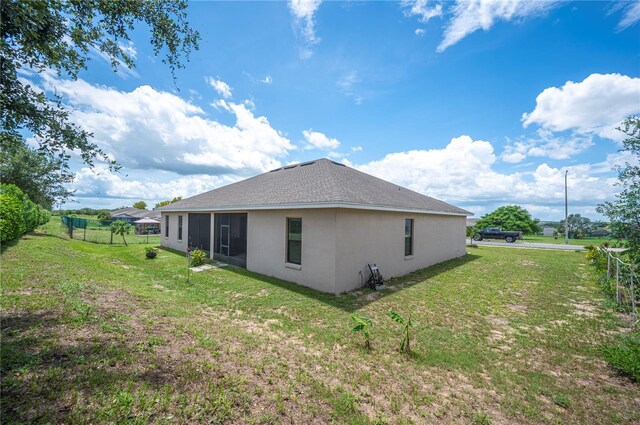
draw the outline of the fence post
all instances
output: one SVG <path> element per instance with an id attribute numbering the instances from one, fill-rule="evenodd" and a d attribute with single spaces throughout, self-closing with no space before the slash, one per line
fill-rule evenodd
<path id="1" fill-rule="evenodd" d="M 620 303 L 619 294 L 619 275 L 620 265 L 618 260 L 616 260 L 616 300 L 618 304 Z"/>
<path id="2" fill-rule="evenodd" d="M 633 270 L 630 270 L 630 285 L 631 291 L 632 309 L 633 315 L 635 320 L 637 320 L 636 303 L 636 298 L 634 286 L 634 275 Z"/>

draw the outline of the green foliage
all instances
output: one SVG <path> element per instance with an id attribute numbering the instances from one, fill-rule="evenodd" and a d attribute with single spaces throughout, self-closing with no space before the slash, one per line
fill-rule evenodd
<path id="1" fill-rule="evenodd" d="M 406 320 L 396 312 L 391 311 L 387 313 L 391 319 L 400 324 L 403 325 L 402 331 L 402 338 L 399 350 L 409 352 L 411 351 L 410 346 L 410 328 L 415 327 L 415 323 L 411 319 L 411 315 Z"/>
<path id="2" fill-rule="evenodd" d="M 370 339 L 369 328 L 373 327 L 373 322 L 370 318 L 363 316 L 359 316 L 354 314 L 350 317 L 356 324 L 352 328 L 352 332 L 357 333 L 361 332 L 364 336 L 365 340 L 365 346 L 368 350 L 371 348 Z"/>
<path id="3" fill-rule="evenodd" d="M 620 193 L 616 195 L 617 200 L 599 205 L 596 210 L 600 213 L 609 217 L 611 221 L 612 236 L 617 239 L 626 239 L 628 243 L 628 252 L 634 263 L 640 264 L 640 164 L 640 143 L 640 117 L 634 116 L 626 119 L 621 127 L 616 128 L 628 136 L 623 142 L 623 147 L 620 151 L 632 153 L 638 161 L 635 165 L 631 162 L 627 162 L 624 167 L 618 167 L 619 177 L 619 185 L 622 189 Z"/>
<path id="4" fill-rule="evenodd" d="M 196 249 L 191 252 L 191 266 L 193 267 L 197 267 L 201 265 L 205 264 L 206 257 L 206 253 L 204 251 Z"/>
<path id="5" fill-rule="evenodd" d="M 162 201 L 158 203 L 154 206 L 154 209 L 157 208 L 168 205 L 172 203 L 178 202 L 178 201 L 182 200 L 182 197 L 180 196 L 176 197 L 175 196 L 172 200 L 168 200 Z"/>
<path id="6" fill-rule="evenodd" d="M 97 216 L 97 219 L 101 221 L 106 221 L 111 220 L 111 216 L 109 212 L 107 211 L 101 211 L 103 212 L 99 212 Z"/>
<path id="7" fill-rule="evenodd" d="M 199 34 L 191 29 L 187 22 L 187 0 L 160 1 L 38 1 L 4 0 L 0 3 L 0 30 L 2 37 L 0 44 L 0 55 L 2 62 L 0 69 L 0 111 L 3 145 L 8 138 L 25 148 L 25 137 L 32 137 L 39 146 L 37 151 L 61 166 L 63 175 L 67 175 L 71 151 L 79 152 L 83 162 L 92 168 L 95 160 L 103 160 L 116 170 L 119 166 L 91 140 L 92 135 L 71 121 L 69 112 L 58 95 L 48 96 L 23 77 L 21 71 L 36 72 L 50 71 L 75 79 L 81 70 L 86 69 L 90 57 L 96 52 L 108 59 L 115 71 L 120 65 L 135 68 L 134 57 L 127 52 L 126 46 L 131 34 L 138 25 L 149 30 L 154 55 L 163 55 L 162 62 L 168 65 L 175 80 L 175 70 L 184 67 L 182 60 L 188 57 L 192 49 L 198 49 Z M 48 173 L 48 177 L 55 177 L 55 173 Z"/>
<path id="8" fill-rule="evenodd" d="M 521 231 L 526 234 L 534 234 L 541 231 L 539 220 L 533 219 L 527 210 L 517 205 L 507 205 L 501 207 L 490 213 L 482 217 L 475 225 L 475 229 L 483 229 L 489 227 L 498 227 L 505 231 Z"/>
<path id="9" fill-rule="evenodd" d="M 33 230 L 38 226 L 47 223 L 50 218 L 50 212 L 38 205 L 34 203 L 15 185 L 2 183 L 0 186 L 0 241 L 6 242 L 17 238 L 21 236 L 25 233 Z"/>
<path id="10" fill-rule="evenodd" d="M 20 188 L 33 202 L 50 210 L 55 203 L 61 203 L 68 199 L 72 193 L 64 185 L 72 181 L 73 176 L 63 165 L 59 158 L 44 152 L 36 151 L 26 146 L 23 141 L 13 135 L 2 133 L 0 137 L 0 181 L 6 184 L 13 184 Z"/>
<path id="11" fill-rule="evenodd" d="M 133 208 L 141 209 L 145 210 L 147 206 L 146 202 L 142 201 L 138 201 L 133 204 Z"/>
<path id="12" fill-rule="evenodd" d="M 566 395 L 562 394 L 558 394 L 553 397 L 552 400 L 555 404 L 566 409 L 570 407 L 571 405 L 571 401 Z"/>
<path id="13" fill-rule="evenodd" d="M 619 336 L 614 345 L 603 348 L 605 359 L 615 370 L 624 375 L 628 376 L 637 382 L 640 382 L 640 335 L 636 330 L 635 334 Z"/>
<path id="14" fill-rule="evenodd" d="M 584 238 L 585 234 L 589 232 L 593 229 L 593 225 L 591 220 L 589 218 L 581 216 L 580 214 L 570 214 L 567 218 L 568 228 L 570 236 L 576 239 L 580 239 Z M 562 220 L 558 228 L 558 232 L 564 234 L 565 232 L 565 220 Z"/>
<path id="15" fill-rule="evenodd" d="M 130 223 L 124 221 L 118 220 L 111 223 L 110 228 L 111 232 L 117 235 L 121 235 L 124 243 L 127 245 L 125 235 L 129 235 L 133 227 Z"/>
<path id="16" fill-rule="evenodd" d="M 145 252 L 150 253 L 157 253 L 158 251 L 158 249 L 154 247 L 145 247 Z"/>

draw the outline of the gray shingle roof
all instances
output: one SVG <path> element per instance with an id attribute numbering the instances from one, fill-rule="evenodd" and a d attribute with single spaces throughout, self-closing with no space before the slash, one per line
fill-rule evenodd
<path id="1" fill-rule="evenodd" d="M 139 209 L 131 207 L 127 207 L 129 208 L 124 208 L 110 211 L 111 218 L 117 215 L 126 215 L 131 217 L 140 218 L 160 218 L 160 214 L 156 211 L 152 211 L 144 209 Z"/>
<path id="2" fill-rule="evenodd" d="M 327 159 L 320 159 L 303 163 L 287 166 L 167 205 L 157 209 L 161 211 L 230 210 L 271 209 L 305 207 L 335 207 L 402 210 L 413 210 L 420 212 L 442 213 L 461 215 L 472 215 L 472 213 L 441 201 L 399 186 Z"/>

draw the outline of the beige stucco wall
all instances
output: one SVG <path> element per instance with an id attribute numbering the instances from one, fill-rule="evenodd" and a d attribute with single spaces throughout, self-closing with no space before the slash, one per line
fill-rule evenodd
<path id="1" fill-rule="evenodd" d="M 248 211 L 247 269 L 259 273 L 276 277 L 325 292 L 335 293 L 335 231 L 336 209 L 302 209 L 292 210 Z M 302 266 L 290 265 L 286 263 L 286 218 L 302 218 Z"/>
<path id="2" fill-rule="evenodd" d="M 359 210 L 342 209 L 337 211 L 336 220 L 336 293 L 348 291 L 362 286 L 362 279 L 366 280 L 369 275 L 368 264 L 373 263 L 377 264 L 384 278 L 396 277 L 434 264 L 465 255 L 466 251 L 465 231 L 466 217 Z M 404 257 L 404 227 L 405 219 L 414 219 L 413 256 Z"/>
<path id="3" fill-rule="evenodd" d="M 465 217 L 344 209 L 300 209 L 296 210 L 272 210 L 248 211 L 247 234 L 247 270 L 293 282 L 325 292 L 338 294 L 361 287 L 369 274 L 367 264 L 376 262 L 385 278 L 399 276 L 453 258 L 465 255 Z M 182 251 L 186 249 L 188 234 L 188 213 L 184 212 L 162 213 L 161 246 Z M 302 265 L 298 266 L 286 263 L 286 218 L 302 218 Z M 407 217 L 414 219 L 414 243 L 413 256 L 406 258 L 404 254 L 404 221 Z M 183 241 L 177 241 L 178 214 L 183 216 Z M 168 217 L 170 227 L 169 238 L 164 237 L 164 224 Z M 212 250 L 214 245 L 214 216 L 212 211 L 211 236 Z"/>
<path id="4" fill-rule="evenodd" d="M 188 213 L 183 212 L 175 213 L 169 213 L 161 212 L 161 232 L 160 236 L 161 246 L 181 251 L 186 252 L 188 236 Z M 178 240 L 178 216 L 183 215 L 183 223 L 182 240 Z M 167 218 L 169 221 L 169 237 L 165 237 L 165 225 Z"/>

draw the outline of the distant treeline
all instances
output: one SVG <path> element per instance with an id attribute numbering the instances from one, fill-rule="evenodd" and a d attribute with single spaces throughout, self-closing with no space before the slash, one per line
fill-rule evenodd
<path id="1" fill-rule="evenodd" d="M 98 215 L 102 213 L 109 213 L 108 209 L 81 208 L 79 209 L 65 209 L 57 210 L 53 211 L 53 215 L 57 216 L 68 215 Z"/>

